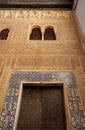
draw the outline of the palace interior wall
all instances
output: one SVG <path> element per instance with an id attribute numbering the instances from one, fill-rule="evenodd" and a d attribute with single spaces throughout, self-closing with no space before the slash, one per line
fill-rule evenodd
<path id="1" fill-rule="evenodd" d="M 8 87 L 11 74 L 13 71 L 24 72 L 73 72 L 76 78 L 76 82 L 78 86 L 84 109 L 85 111 L 85 55 L 80 42 L 75 23 L 73 13 L 72 11 L 54 11 L 48 10 L 44 11 L 36 10 L 29 10 L 31 11 L 22 10 L 18 11 L 14 10 L 15 11 L 7 10 L 9 11 L 4 10 L 0 10 L 0 30 L 7 28 L 10 30 L 7 40 L 0 40 L 0 114 L 1 114 Z M 39 26 L 40 26 L 42 35 L 42 40 L 29 40 L 30 35 L 33 28 Z M 50 26 L 54 28 L 54 31 L 56 35 L 56 40 L 44 40 L 44 36 L 45 28 L 50 27 Z"/>

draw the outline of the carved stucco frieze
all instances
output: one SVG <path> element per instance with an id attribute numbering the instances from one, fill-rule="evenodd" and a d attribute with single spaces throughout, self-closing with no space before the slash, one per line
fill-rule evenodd
<path id="1" fill-rule="evenodd" d="M 55 18 L 61 20 L 67 20 L 71 18 L 72 16 L 72 12 L 68 11 L 67 12 L 65 11 L 56 11 L 58 12 L 54 11 L 29 11 L 23 10 L 25 11 L 21 11 L 11 10 L 13 11 L 9 10 L 1 10 L 0 13 L 0 18 L 5 18 L 18 19 L 16 18 L 20 19 L 18 18 L 25 19 L 42 19 L 51 18 Z"/>

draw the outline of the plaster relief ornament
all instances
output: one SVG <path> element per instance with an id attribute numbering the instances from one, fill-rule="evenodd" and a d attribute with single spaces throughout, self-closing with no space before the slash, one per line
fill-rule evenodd
<path id="1" fill-rule="evenodd" d="M 5 11 L 4 14 L 4 18 L 10 18 L 10 12 L 9 11 Z"/>
<path id="2" fill-rule="evenodd" d="M 22 18 L 29 18 L 29 12 L 25 11 L 23 11 L 22 14 Z"/>

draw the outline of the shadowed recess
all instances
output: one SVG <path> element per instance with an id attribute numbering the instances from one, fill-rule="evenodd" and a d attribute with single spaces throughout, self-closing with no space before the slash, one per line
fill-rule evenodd
<path id="1" fill-rule="evenodd" d="M 30 40 L 42 40 L 42 36 L 40 28 L 34 28 L 33 27 L 32 32 L 30 35 Z"/>
<path id="2" fill-rule="evenodd" d="M 48 28 L 45 30 L 44 39 L 45 40 L 56 40 L 56 37 L 53 29 L 52 28 Z"/>
<path id="3" fill-rule="evenodd" d="M 63 8 L 72 9 L 73 4 L 74 0 L 0 0 L 0 7 L 3 8 L 62 8 L 65 9 Z"/>
<path id="4" fill-rule="evenodd" d="M 9 31 L 9 29 L 3 29 L 2 31 L 1 29 L 0 36 L 0 40 L 7 40 Z"/>
<path id="5" fill-rule="evenodd" d="M 23 87 L 23 91 L 21 107 L 20 118 L 19 117 L 18 129 L 16 130 L 66 130 L 66 121 L 64 105 L 63 94 L 63 87 L 61 86 L 55 86 L 51 84 L 52 85 L 46 86 L 48 85 L 43 86 L 35 85 L 30 84 L 28 85 L 24 85 Z"/>

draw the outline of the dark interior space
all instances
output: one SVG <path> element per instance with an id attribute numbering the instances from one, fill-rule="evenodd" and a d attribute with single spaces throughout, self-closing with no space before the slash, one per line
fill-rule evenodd
<path id="1" fill-rule="evenodd" d="M 30 40 L 42 40 L 42 36 L 40 28 L 36 28 L 32 29 L 32 32 L 30 36 Z"/>
<path id="2" fill-rule="evenodd" d="M 38 84 L 34 85 L 30 84 L 26 85 L 24 84 L 23 88 L 23 92 L 22 99 L 20 115 L 19 119 L 18 126 L 17 130 L 66 130 L 66 119 L 64 106 L 63 93 L 63 88 L 62 86 L 54 85 L 47 85 L 47 84 L 43 86 Z"/>
<path id="3" fill-rule="evenodd" d="M 0 40 L 7 40 L 8 34 L 9 33 L 9 29 L 3 29 L 0 33 Z"/>
<path id="4" fill-rule="evenodd" d="M 52 8 L 67 9 L 72 9 L 73 4 L 74 0 L 0 0 L 0 8 Z"/>
<path id="5" fill-rule="evenodd" d="M 45 40 L 56 40 L 56 37 L 53 29 L 52 28 L 48 28 L 45 30 L 44 39 Z"/>

